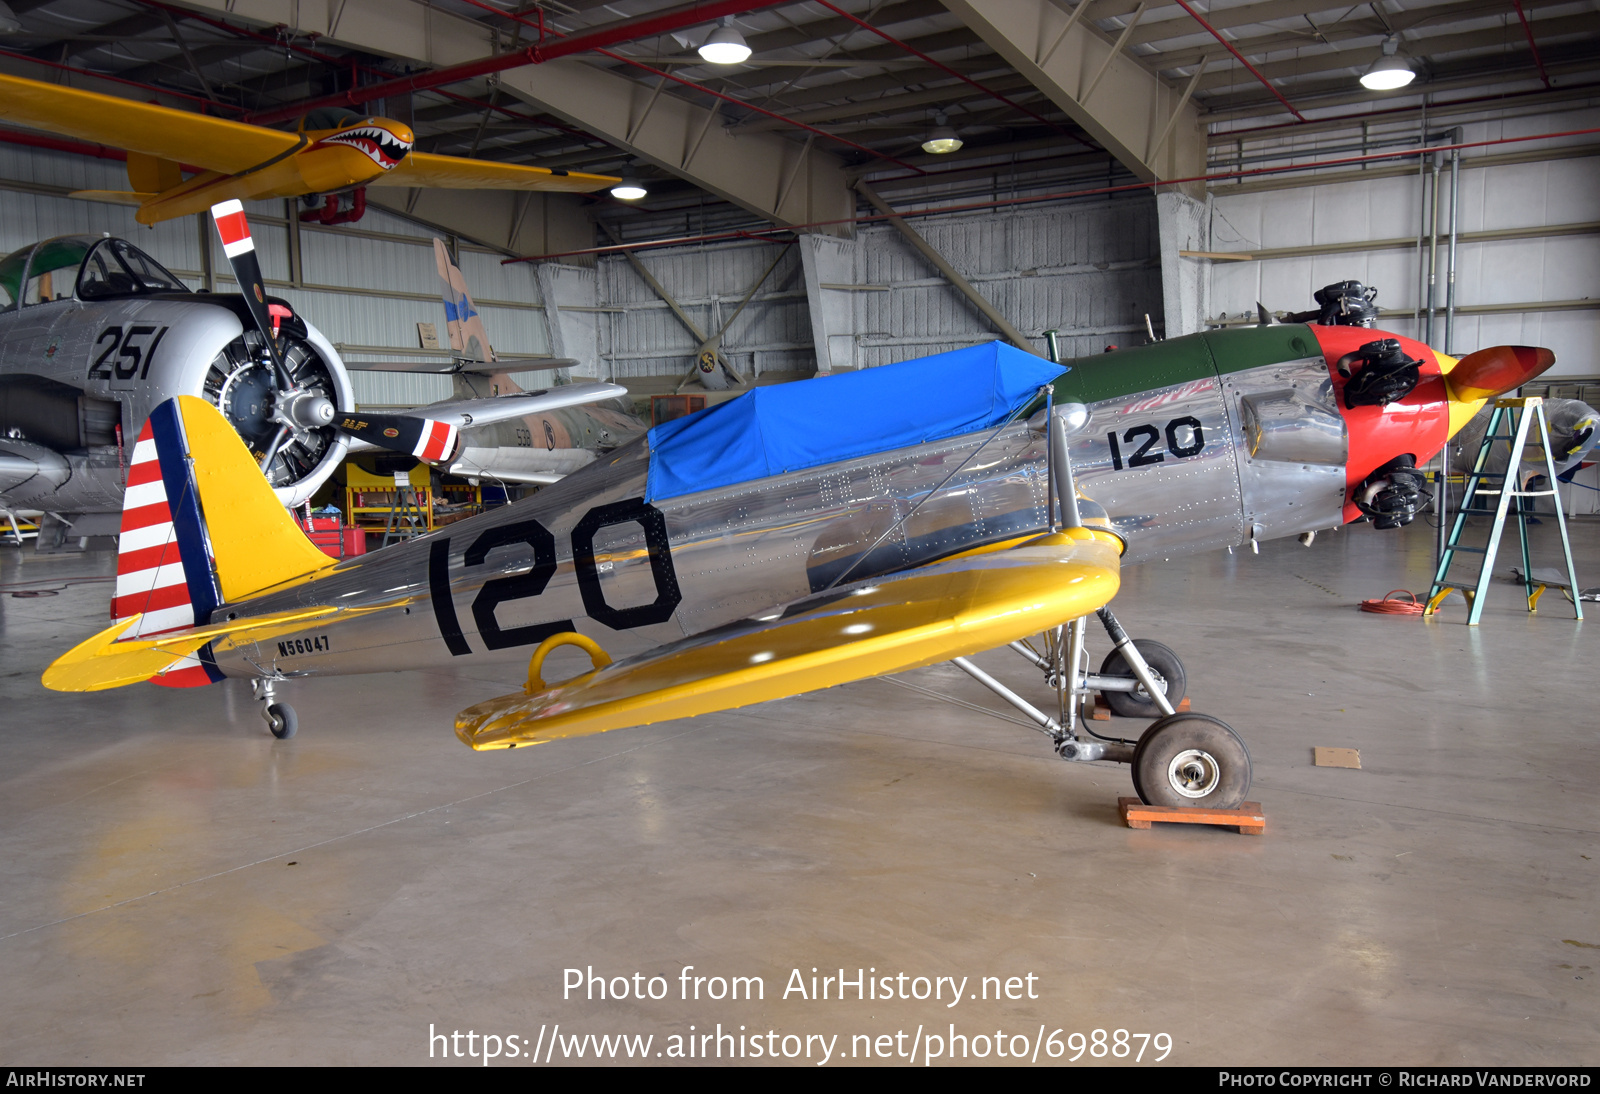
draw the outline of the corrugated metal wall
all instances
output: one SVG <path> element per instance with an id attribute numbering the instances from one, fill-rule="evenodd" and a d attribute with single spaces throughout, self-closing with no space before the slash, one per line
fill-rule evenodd
<path id="1" fill-rule="evenodd" d="M 1218 251 L 1245 251 L 1416 237 L 1422 217 L 1423 187 L 1414 169 L 1406 176 L 1232 194 L 1227 183 L 1214 187 L 1211 248 Z M 1357 279 L 1379 289 L 1377 303 L 1385 309 L 1415 309 L 1419 303 L 1419 263 L 1427 260 L 1413 247 L 1363 251 L 1353 247 L 1350 252 L 1211 264 L 1211 300 L 1219 316 L 1253 315 L 1257 299 L 1274 311 L 1309 309 L 1313 291 L 1338 280 Z M 1590 228 L 1586 233 L 1462 243 L 1458 246 L 1456 300 L 1461 307 L 1600 300 L 1600 235 Z M 1459 232 L 1592 225 L 1600 221 L 1599 156 L 1466 168 L 1460 172 Z M 1514 310 L 1456 317 L 1453 349 L 1459 354 L 1494 344 L 1534 344 L 1555 349 L 1558 361 L 1551 375 L 1600 375 L 1600 308 L 1572 310 Z M 1466 142 L 1592 127 L 1600 123 L 1600 109 L 1487 121 L 1465 125 Z M 1441 235 L 1433 345 L 1442 350 L 1447 238 Z M 1385 316 L 1380 325 L 1409 336 L 1423 337 L 1422 324 L 1409 316 Z M 1510 146 L 1515 152 L 1556 151 L 1585 137 Z M 1448 212 L 1449 174 L 1447 161 L 1442 177 L 1441 231 Z M 1463 160 L 1508 152 L 1506 147 L 1464 150 Z"/>
<path id="2" fill-rule="evenodd" d="M 291 286 L 290 245 L 283 201 L 248 203 L 258 257 L 271 292 L 287 300 L 337 346 L 390 347 L 399 352 L 344 354 L 350 359 L 428 359 L 418 353 L 417 322 L 433 322 L 444 339 L 444 316 L 429 229 L 371 207 L 357 225 L 301 228 L 301 287 Z M 108 232 L 129 239 L 197 288 L 201 287 L 201 240 L 203 231 L 220 291 L 233 290 L 226 260 L 211 228 L 190 216 L 145 228 L 134 220 L 134 207 L 73 199 L 56 193 L 19 192 L 29 185 L 55 189 L 127 189 L 122 163 L 0 144 L 0 255 L 55 235 Z M 497 352 L 517 354 L 549 354 L 550 339 L 534 273 L 529 265 L 500 266 L 500 256 L 462 246 L 458 259 Z M 452 391 L 448 377 L 351 371 L 357 399 L 363 405 L 415 405 L 447 397 Z M 531 382 L 549 382 L 549 372 L 528 374 Z"/>
<path id="3" fill-rule="evenodd" d="M 1149 313 L 1158 332 L 1162 325 L 1162 298 L 1154 202 L 1143 196 L 1111 202 L 1043 208 L 1033 207 L 908 222 L 1016 327 L 1043 347 L 1042 331 L 1057 328 L 1064 357 L 1100 352 L 1108 344 L 1143 343 L 1144 315 Z M 860 284 L 889 286 L 889 292 L 857 292 L 858 367 L 869 367 L 992 339 L 997 336 L 971 303 L 933 270 L 890 224 L 875 224 L 862 228 L 857 256 Z"/>
<path id="4" fill-rule="evenodd" d="M 1143 196 L 1108 202 L 917 219 L 909 222 L 1043 351 L 1042 331 L 1058 328 L 1065 355 L 1093 354 L 1109 344 L 1142 343 L 1146 312 L 1161 331 L 1162 299 L 1154 201 Z M 997 335 L 970 302 L 941 276 L 890 225 L 864 225 L 853 246 L 855 367 L 870 367 L 990 340 Z M 599 305 L 607 310 L 600 325 L 601 355 L 614 379 L 683 374 L 697 345 L 685 327 L 621 255 L 600 260 Z M 768 281 L 730 330 L 724 350 L 743 372 L 815 371 L 815 348 L 798 252 L 784 252 Z M 742 243 L 640 253 L 640 260 L 707 335 L 716 331 L 783 246 Z"/>
<path id="5" fill-rule="evenodd" d="M 708 338 L 714 335 L 733 315 L 740 302 L 774 262 L 778 262 L 749 305 L 730 326 L 723 342 L 723 353 L 746 377 L 765 372 L 815 371 L 808 309 L 797 249 L 780 244 L 733 244 L 644 252 L 638 258 Z M 603 313 L 607 321 L 599 323 L 601 359 L 608 365 L 608 377 L 621 381 L 635 377 L 684 374 L 699 344 L 668 306 L 635 271 L 626 257 L 612 256 L 600 261 L 598 285 L 602 307 L 620 309 Z"/>
<path id="6" fill-rule="evenodd" d="M 133 207 L 72 199 L 60 196 L 0 190 L 0 255 L 46 238 L 69 234 L 98 234 L 105 231 L 128 239 L 175 269 L 199 269 L 198 236 L 192 220 L 186 219 L 147 228 L 135 223 Z M 46 151 L 0 143 L 0 180 L 68 190 L 91 189 L 125 190 L 129 187 L 123 163 Z"/>

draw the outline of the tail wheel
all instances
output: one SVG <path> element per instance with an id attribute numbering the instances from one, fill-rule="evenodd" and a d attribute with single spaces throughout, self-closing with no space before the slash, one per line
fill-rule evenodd
<path id="1" fill-rule="evenodd" d="M 288 739 L 294 736 L 298 727 L 297 713 L 292 706 L 284 703 L 271 703 L 265 708 L 264 715 L 273 736 L 278 739 Z"/>
<path id="2" fill-rule="evenodd" d="M 1170 648 L 1154 640 L 1137 639 L 1133 643 L 1152 671 L 1166 683 L 1166 697 L 1173 707 L 1177 706 L 1186 693 L 1186 675 L 1180 659 Z M 1141 686 L 1132 692 L 1109 691 L 1103 693 L 1108 706 L 1117 716 L 1139 718 L 1159 718 L 1163 712 L 1146 690 Z M 1122 653 L 1113 649 L 1102 662 L 1101 675 L 1132 677 L 1133 673 Z"/>
<path id="3" fill-rule="evenodd" d="M 1227 723 L 1205 715 L 1182 712 L 1159 719 L 1142 736 L 1135 751 L 1132 765 L 1136 790 L 1145 804 L 1172 807 L 1238 808 L 1249 792 L 1252 774 L 1251 761 L 1244 742 Z"/>

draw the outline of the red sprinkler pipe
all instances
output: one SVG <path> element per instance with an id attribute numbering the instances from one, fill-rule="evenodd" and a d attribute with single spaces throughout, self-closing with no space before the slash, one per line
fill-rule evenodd
<path id="1" fill-rule="evenodd" d="M 126 161 L 127 154 L 124 150 L 113 149 L 100 145 L 0 128 L 0 142 L 116 161 Z"/>
<path id="2" fill-rule="evenodd" d="M 1544 66 L 1532 32 L 1530 23 L 1524 11 L 1521 0 L 1512 0 L 1514 6 L 1525 33 L 1543 84 L 1548 89 L 1551 83 Z"/>
<path id="3" fill-rule="evenodd" d="M 926 208 L 889 214 L 872 214 L 818 221 L 795 225 L 737 229 L 720 232 L 587 248 L 572 251 L 503 259 L 502 265 L 576 256 L 611 254 L 622 251 L 737 239 L 763 239 L 774 234 L 793 233 L 820 227 L 869 223 L 896 217 L 903 219 L 1119 193 L 1197 182 L 1210 182 L 1388 159 L 1406 158 L 1456 150 L 1600 133 L 1600 126 L 1584 129 L 1442 145 L 1398 151 L 1336 158 L 1322 161 L 1228 171 L 1154 182 L 1138 182 L 1070 191 Z"/>
<path id="4" fill-rule="evenodd" d="M 921 174 L 926 172 L 879 151 L 761 108 L 608 50 L 600 49 L 601 54 L 680 84 L 853 148 Z M 276 108 L 270 112 L 246 116 L 246 120 L 259 124 L 296 117 L 320 105 L 344 105 L 348 102 L 365 102 L 388 96 L 384 89 L 396 84 L 406 85 L 400 90 L 415 90 L 410 82 L 454 70 L 436 70 L 431 73 L 371 85 L 318 100 L 309 100 Z M 342 60 L 292 42 L 282 43 L 279 39 L 170 6 L 155 0 L 134 0 L 144 6 L 167 11 L 175 16 L 195 19 L 214 28 L 277 46 L 281 44 L 294 51 L 330 64 L 341 64 Z M 561 37 L 561 32 L 545 27 L 541 8 L 539 21 L 535 22 L 476 0 L 462 1 L 503 18 L 508 18 L 538 31 L 542 43 L 547 31 Z M 444 97 L 481 108 L 491 109 L 518 120 L 532 120 L 527 116 L 490 103 L 435 88 L 426 88 Z M 538 120 L 536 124 L 592 140 L 594 135 L 547 120 Z M 744 3 L 739 9 L 745 11 L 795 2 L 791 0 L 769 0 L 765 3 Z M 379 70 L 361 66 L 363 72 L 382 74 Z M 649 18 L 662 19 L 672 13 L 665 11 Z M 522 53 L 499 55 L 509 58 L 521 57 Z M 537 62 L 518 61 L 505 67 Z M 578 39 L 567 39 L 562 45 L 568 45 Z M 671 11 L 684 12 L 689 8 L 678 8 Z M 550 51 L 546 50 L 543 57 L 549 59 Z M 691 20 L 681 25 L 695 25 Z"/>
<path id="5" fill-rule="evenodd" d="M 395 94 L 419 91 L 550 60 L 713 21 L 724 16 L 792 3 L 796 0 L 703 0 L 658 13 L 613 23 L 592 32 L 460 64 L 366 86 L 315 99 L 305 100 L 248 116 L 251 122 L 264 125 L 295 118 L 322 107 L 352 107 Z M 487 8 L 503 17 L 516 17 L 501 9 Z"/>
<path id="6" fill-rule="evenodd" d="M 0 55 L 78 75 L 121 84 L 160 95 L 164 95 L 199 103 L 204 114 L 206 107 L 223 107 L 236 112 L 241 109 L 230 104 L 218 102 L 151 84 L 131 80 L 43 59 L 1 48 Z"/>
<path id="7" fill-rule="evenodd" d="M 195 12 L 173 7 L 158 0 L 133 0 L 143 6 L 165 11 L 177 18 L 191 19 L 239 38 L 255 40 L 275 47 L 285 47 L 296 53 L 333 66 L 343 65 L 347 60 L 297 43 L 210 18 Z M 583 138 L 594 139 L 591 134 L 566 126 L 552 120 L 515 111 L 503 106 L 451 92 L 435 89 L 435 93 L 447 99 L 481 109 L 490 109 L 515 120 L 528 122 Z M 388 74 L 379 69 L 364 65 L 353 65 L 362 73 L 387 77 Z M 226 104 L 233 110 L 243 109 Z"/>
<path id="8" fill-rule="evenodd" d="M 1276 99 L 1298 119 L 1303 122 L 1307 120 L 1252 64 L 1199 13 L 1185 0 L 1174 0 L 1232 54 Z"/>
<path id="9" fill-rule="evenodd" d="M 1485 102 L 1503 102 L 1507 100 L 1542 94 L 1538 88 L 1516 92 L 1451 99 L 1439 99 L 1429 102 L 1429 110 Z M 1419 107 L 1412 105 L 1334 115 L 1324 115 L 1310 121 L 1318 123 L 1357 120 L 1377 120 L 1387 115 L 1419 111 Z M 1231 130 L 1217 130 L 1210 135 L 1217 136 L 1237 137 L 1283 130 L 1293 130 L 1301 123 L 1289 122 Z M 1577 91 L 1600 87 L 1599 83 L 1565 85 L 1564 90 Z"/>
<path id="10" fill-rule="evenodd" d="M 299 218 L 302 223 L 313 223 L 326 226 L 355 222 L 361 220 L 366 210 L 366 187 L 362 186 L 355 189 L 352 193 L 352 205 L 350 209 L 341 211 L 340 194 L 329 194 L 325 196 L 324 203 L 320 208 L 301 212 Z"/>

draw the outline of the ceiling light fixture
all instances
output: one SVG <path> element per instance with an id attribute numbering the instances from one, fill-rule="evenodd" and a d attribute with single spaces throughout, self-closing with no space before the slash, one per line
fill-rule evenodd
<path id="1" fill-rule="evenodd" d="M 946 115 L 940 111 L 935 118 L 936 126 L 922 143 L 921 148 L 929 154 L 947 154 L 959 150 L 964 144 L 953 128 L 948 125 Z"/>
<path id="2" fill-rule="evenodd" d="M 620 200 L 629 201 L 637 200 L 647 196 L 648 191 L 638 180 L 630 177 L 624 176 L 609 192 L 611 196 Z"/>
<path id="3" fill-rule="evenodd" d="M 1398 56 L 1399 37 L 1392 35 L 1383 40 L 1383 54 L 1360 78 L 1361 84 L 1370 90 L 1381 91 L 1393 90 L 1407 86 L 1416 78 L 1409 61 Z"/>
<path id="4" fill-rule="evenodd" d="M 716 28 L 698 50 L 699 55 L 707 62 L 720 65 L 730 65 L 742 63 L 751 56 L 752 51 L 739 31 L 732 26 L 732 16 L 725 16 L 720 27 Z"/>

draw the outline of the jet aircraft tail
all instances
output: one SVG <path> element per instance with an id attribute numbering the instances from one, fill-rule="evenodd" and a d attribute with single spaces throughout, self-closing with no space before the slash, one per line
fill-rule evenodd
<path id="1" fill-rule="evenodd" d="M 163 403 L 151 413 L 134 448 L 128 474 L 119 544 L 117 584 L 111 608 L 114 627 L 98 636 L 105 658 L 129 651 L 142 640 L 191 632 L 210 623 L 215 608 L 332 565 L 334 560 L 313 547 L 280 504 L 235 431 L 217 411 L 201 399 L 184 396 Z M 153 666 L 144 678 L 166 686 L 202 686 L 222 679 L 205 647 L 198 646 L 161 660 L 159 653 L 148 653 L 141 663 Z"/>
<path id="2" fill-rule="evenodd" d="M 473 361 L 491 363 L 497 360 L 478 312 L 473 303 L 463 275 L 451 258 L 443 241 L 433 238 L 437 272 L 444 284 L 443 295 L 447 330 L 452 350 L 457 354 Z"/>

